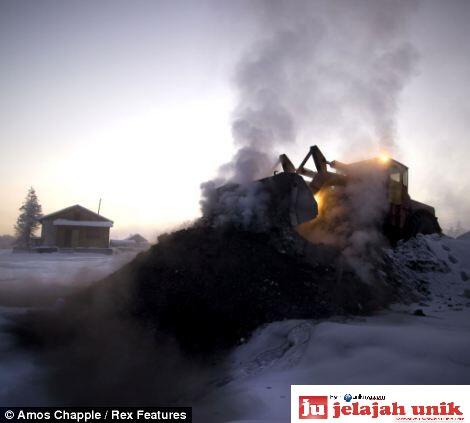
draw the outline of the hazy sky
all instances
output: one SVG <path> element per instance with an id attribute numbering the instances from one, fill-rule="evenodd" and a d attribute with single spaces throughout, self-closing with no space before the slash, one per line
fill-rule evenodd
<path id="1" fill-rule="evenodd" d="M 93 210 L 97 208 L 99 197 L 103 198 L 102 213 L 116 222 L 112 236 L 118 237 L 140 231 L 151 238 L 157 230 L 196 217 L 199 210 L 200 183 L 214 176 L 219 165 L 229 160 L 234 151 L 231 132 L 231 115 L 236 102 L 233 80 L 234 70 L 244 51 L 263 34 L 257 1 L 144 1 L 0 0 L 0 233 L 11 233 L 19 207 L 30 185 L 34 185 L 45 213 L 78 203 Z M 410 167 L 411 194 L 416 199 L 435 205 L 442 226 L 447 227 L 459 221 L 470 228 L 470 83 L 470 2 L 422 0 L 409 20 L 409 39 L 419 54 L 415 74 L 400 96 L 396 158 Z M 330 159 L 348 160 L 339 144 L 326 145 L 318 138 L 287 151 L 296 160 L 313 144 L 319 144 Z M 353 3 L 344 0 L 344 9 Z"/>

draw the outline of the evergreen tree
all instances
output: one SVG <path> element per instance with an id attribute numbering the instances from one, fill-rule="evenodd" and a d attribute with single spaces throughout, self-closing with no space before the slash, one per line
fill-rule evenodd
<path id="1" fill-rule="evenodd" d="M 16 242 L 17 246 L 26 248 L 30 246 L 30 241 L 31 237 L 40 224 L 38 220 L 42 215 L 42 208 L 38 201 L 37 196 L 33 187 L 32 186 L 29 190 L 27 195 L 23 204 L 19 209 L 20 213 L 18 217 L 15 229 L 17 240 Z"/>

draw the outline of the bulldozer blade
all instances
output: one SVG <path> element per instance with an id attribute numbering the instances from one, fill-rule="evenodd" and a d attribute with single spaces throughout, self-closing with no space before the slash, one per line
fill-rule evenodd
<path id="1" fill-rule="evenodd" d="M 283 172 L 245 185 L 229 184 L 217 189 L 212 199 L 212 204 L 206 216 L 211 224 L 233 224 L 254 230 L 267 230 L 275 228 L 279 229 L 293 227 L 315 218 L 318 213 L 317 204 L 312 193 L 304 179 L 296 173 Z"/>
<path id="2" fill-rule="evenodd" d="M 262 185 L 262 189 L 269 194 L 269 208 L 268 213 L 272 226 L 296 226 L 300 224 L 313 219 L 317 216 L 318 212 L 317 204 L 312 193 L 304 179 L 300 175 L 285 172 L 257 181 Z"/>

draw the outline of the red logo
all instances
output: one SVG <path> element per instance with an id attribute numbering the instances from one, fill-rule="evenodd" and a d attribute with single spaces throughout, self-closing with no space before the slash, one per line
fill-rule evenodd
<path id="1" fill-rule="evenodd" d="M 299 419 L 328 419 L 328 396 L 299 396 Z"/>

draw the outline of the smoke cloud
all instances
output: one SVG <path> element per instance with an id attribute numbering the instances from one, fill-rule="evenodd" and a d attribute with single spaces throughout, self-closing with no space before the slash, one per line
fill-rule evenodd
<path id="1" fill-rule="evenodd" d="M 417 5 L 412 1 L 388 0 L 377 2 L 365 0 L 324 0 L 291 2 L 275 0 L 256 3 L 260 32 L 264 36 L 248 49 L 238 64 L 234 78 L 238 99 L 233 115 L 232 131 L 234 142 L 238 149 L 231 161 L 219 169 L 219 178 L 241 184 L 270 174 L 278 154 L 287 150 L 300 138 L 308 138 L 306 145 L 323 142 L 341 142 L 342 149 L 347 155 L 359 150 L 361 155 L 375 149 L 391 150 L 395 147 L 396 129 L 396 115 L 400 93 L 415 71 L 417 52 L 408 42 L 406 36 L 407 18 Z"/>
<path id="2" fill-rule="evenodd" d="M 362 281 L 369 282 L 377 280 L 377 269 L 380 269 L 381 260 L 380 247 L 386 245 L 387 241 L 381 231 L 382 224 L 388 208 L 387 193 L 383 183 L 382 174 L 373 174 L 365 179 L 354 179 L 344 187 L 335 187 L 335 189 L 323 189 L 317 197 L 320 203 L 320 212 L 318 217 L 312 221 L 307 222 L 299 226 L 297 230 L 305 238 L 314 243 L 322 243 L 338 247 L 347 263 L 353 268 Z"/>
<path id="3" fill-rule="evenodd" d="M 395 148 L 396 118 L 399 94 L 415 71 L 417 53 L 406 39 L 407 18 L 416 5 L 412 2 L 395 0 L 375 2 L 364 0 L 343 1 L 317 0 L 296 2 L 272 1 L 260 3 L 261 24 L 266 38 L 256 43 L 241 60 L 235 76 L 235 82 L 238 93 L 238 103 L 234 112 L 232 130 L 235 143 L 240 147 L 232 162 L 233 177 L 237 182 L 268 175 L 277 147 L 287 148 L 301 136 L 311 136 L 311 144 L 324 139 L 336 139 L 341 141 L 347 154 L 356 149 L 367 150 L 381 148 L 389 150 Z"/>
<path id="4" fill-rule="evenodd" d="M 243 186 L 248 182 L 271 175 L 278 155 L 293 150 L 296 143 L 308 145 L 319 144 L 325 149 L 332 144 L 351 161 L 373 155 L 382 151 L 393 152 L 396 148 L 396 120 L 400 93 L 415 72 L 418 54 L 407 39 L 408 17 L 418 5 L 413 1 L 391 0 L 378 1 L 360 0 L 302 0 L 294 2 L 276 0 L 259 2 L 255 5 L 262 37 L 245 52 L 236 69 L 233 81 L 239 98 L 233 113 L 232 129 L 233 139 L 238 149 L 231 161 L 220 168 L 216 179 L 202 185 L 203 196 L 202 205 L 203 212 L 220 207 L 225 210 L 237 210 L 235 214 L 246 217 L 259 215 L 264 206 L 262 197 L 257 204 Z M 383 240 L 377 229 L 385 211 L 386 200 L 382 184 L 369 180 L 364 184 L 355 184 L 347 188 L 348 204 L 338 205 L 330 220 L 336 223 L 330 232 L 307 234 L 323 242 L 335 241 L 359 270 L 365 266 L 362 257 L 368 257 L 372 246 Z M 239 184 L 239 198 L 233 194 L 228 205 L 223 197 L 211 194 L 215 187 L 228 182 Z M 338 224 L 340 215 L 346 218 Z"/>

